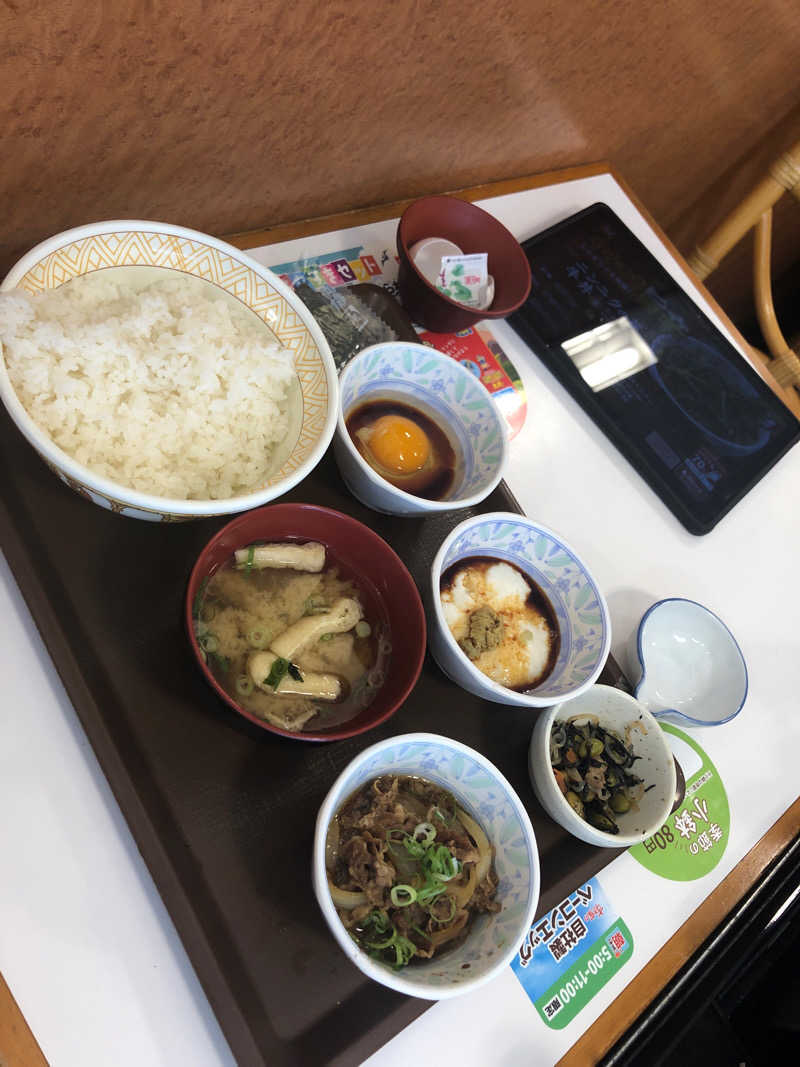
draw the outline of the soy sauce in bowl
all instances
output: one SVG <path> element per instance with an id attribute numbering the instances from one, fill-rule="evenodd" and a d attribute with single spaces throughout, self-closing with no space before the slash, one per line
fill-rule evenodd
<path id="1" fill-rule="evenodd" d="M 378 474 L 396 488 L 429 500 L 445 500 L 453 485 L 456 466 L 456 453 L 447 435 L 426 413 L 401 401 L 393 399 L 379 399 L 359 405 L 346 418 L 345 425 L 352 442 L 366 463 Z"/>

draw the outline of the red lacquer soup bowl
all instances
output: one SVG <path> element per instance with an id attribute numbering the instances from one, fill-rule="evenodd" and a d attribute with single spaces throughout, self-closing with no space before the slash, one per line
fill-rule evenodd
<path id="1" fill-rule="evenodd" d="M 368 527 L 341 512 L 310 504 L 282 503 L 244 513 L 223 527 L 206 545 L 192 570 L 186 595 L 185 622 L 194 657 L 207 682 L 230 707 L 260 727 L 288 738 L 310 741 L 333 741 L 358 735 L 387 720 L 409 695 L 421 671 L 426 645 L 425 617 L 418 590 L 406 567 L 388 544 Z M 199 645 L 195 630 L 195 612 L 208 582 L 218 569 L 232 562 L 234 551 L 259 542 L 291 542 L 301 544 L 311 541 L 320 542 L 326 548 L 326 567 L 335 566 L 340 576 L 356 584 L 366 620 L 377 621 L 391 648 L 384 663 L 383 678 L 370 705 L 355 712 L 349 720 L 325 727 L 310 719 L 307 730 L 289 731 L 246 710 L 220 683 L 208 665 L 207 654 Z"/>

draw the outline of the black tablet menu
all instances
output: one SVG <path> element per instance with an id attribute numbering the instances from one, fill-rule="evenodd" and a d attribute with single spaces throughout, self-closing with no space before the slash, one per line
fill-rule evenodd
<path id="1" fill-rule="evenodd" d="M 706 316 L 606 204 L 597 203 L 523 243 L 532 271 L 531 296 L 508 321 L 681 521 L 694 535 L 708 532 L 800 437 L 800 423 Z"/>

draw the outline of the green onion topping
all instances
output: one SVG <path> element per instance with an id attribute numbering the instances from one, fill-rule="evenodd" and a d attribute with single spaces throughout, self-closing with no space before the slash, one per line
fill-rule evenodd
<path id="1" fill-rule="evenodd" d="M 355 627 L 356 636 L 362 638 L 368 637 L 372 631 L 370 624 L 365 620 L 360 620 Z"/>
<path id="2" fill-rule="evenodd" d="M 406 835 L 401 826 L 389 829 L 386 833 L 386 837 L 388 846 L 391 851 L 396 852 L 404 843 Z"/>
<path id="3" fill-rule="evenodd" d="M 417 898 L 417 892 L 412 886 L 403 884 L 393 886 L 390 893 L 392 904 L 398 907 L 405 907 L 415 902 Z"/>
<path id="4" fill-rule="evenodd" d="M 437 832 L 435 827 L 429 822 L 420 822 L 415 828 L 412 836 L 415 841 L 426 846 L 430 845 L 435 841 Z"/>
<path id="5" fill-rule="evenodd" d="M 431 816 L 439 820 L 449 827 L 456 819 L 456 807 L 455 800 L 451 794 L 447 794 L 450 804 L 448 807 L 436 806 L 431 810 Z"/>
<path id="6" fill-rule="evenodd" d="M 364 942 L 369 949 L 382 950 L 393 944 L 396 936 L 396 930 L 386 914 L 379 909 L 373 908 L 363 922 L 362 930 Z"/>
<path id="7" fill-rule="evenodd" d="M 411 940 L 396 933 L 394 942 L 392 946 L 395 950 L 396 958 L 392 968 L 398 970 L 409 963 L 410 959 L 417 953 L 417 948 Z"/>
<path id="8" fill-rule="evenodd" d="M 441 882 L 435 879 L 429 878 L 424 886 L 417 891 L 417 902 L 422 905 L 428 904 L 445 891 L 446 886 Z"/>
<path id="9" fill-rule="evenodd" d="M 439 845 L 428 849 L 423 860 L 423 866 L 431 877 L 441 882 L 446 882 L 457 876 L 461 870 L 461 864 L 445 845 Z"/>
<path id="10" fill-rule="evenodd" d="M 381 950 L 387 948 L 393 944 L 397 936 L 396 930 L 392 926 L 392 933 L 382 941 L 370 942 L 365 942 L 370 949 Z"/>
<path id="11" fill-rule="evenodd" d="M 255 545 L 251 544 L 248 548 L 248 552 L 246 564 L 246 575 L 249 577 L 252 571 L 253 566 L 255 549 Z"/>
<path id="12" fill-rule="evenodd" d="M 199 637 L 198 642 L 203 650 L 208 653 L 215 653 L 219 648 L 219 639 L 212 633 L 207 633 Z"/>
<path id="13" fill-rule="evenodd" d="M 425 843 L 414 839 L 412 835 L 404 834 L 403 843 L 408 854 L 415 859 L 422 859 L 426 853 L 427 847 Z"/>
<path id="14" fill-rule="evenodd" d="M 411 940 L 398 933 L 386 914 L 379 909 L 374 908 L 363 921 L 360 932 L 364 944 L 372 955 L 382 959 L 382 953 L 390 949 L 394 950 L 394 960 L 392 964 L 394 969 L 399 969 L 406 965 L 417 952 L 417 948 Z"/>

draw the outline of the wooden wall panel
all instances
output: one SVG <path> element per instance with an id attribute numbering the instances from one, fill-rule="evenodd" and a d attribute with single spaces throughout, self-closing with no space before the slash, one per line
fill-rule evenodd
<path id="1" fill-rule="evenodd" d="M 0 205 L 0 272 L 37 239 L 73 224 L 105 217 L 153 217 L 216 232 L 228 232 L 598 159 L 610 158 L 667 230 L 692 201 L 796 102 L 800 19 L 798 0 L 608 0 L 489 0 L 472 6 L 460 0 L 396 0 L 391 4 L 362 0 L 234 0 L 228 3 L 140 0 L 0 0 Z"/>

